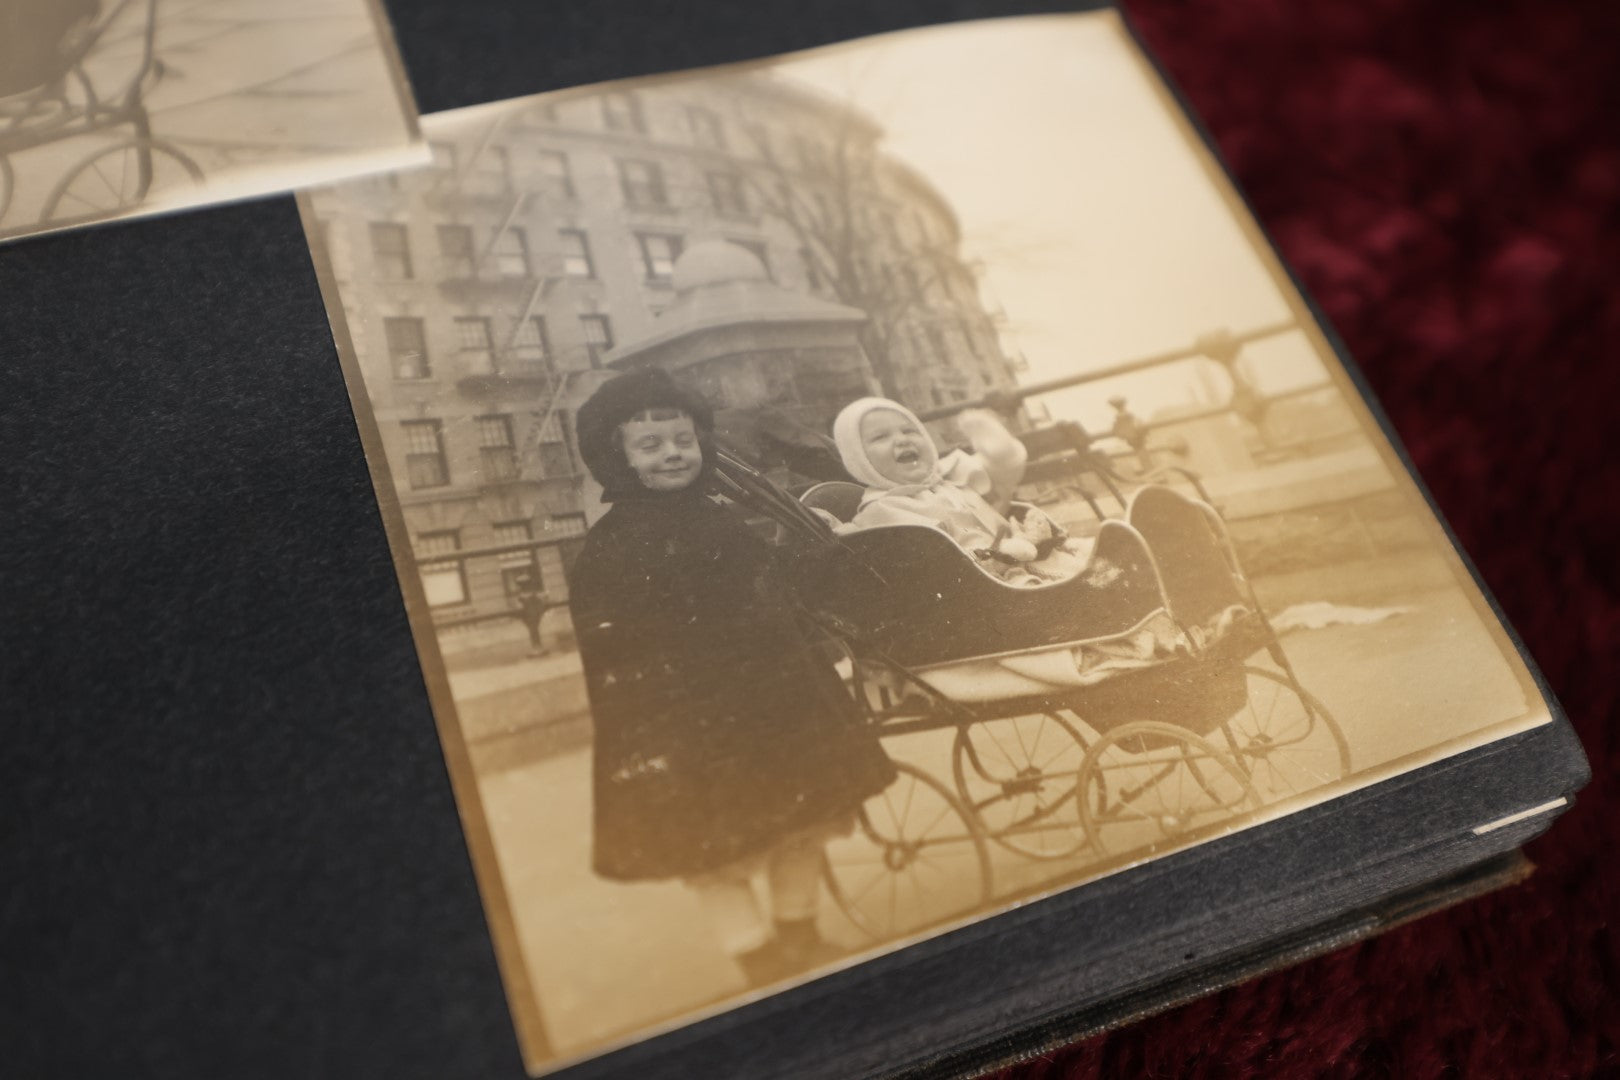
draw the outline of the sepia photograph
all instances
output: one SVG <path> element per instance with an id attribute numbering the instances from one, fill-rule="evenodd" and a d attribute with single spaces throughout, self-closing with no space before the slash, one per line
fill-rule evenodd
<path id="1" fill-rule="evenodd" d="M 1106 875 L 1268 821 L 1549 721 L 1543 698 L 1418 488 L 1230 183 L 1114 12 L 973 22 L 900 32 L 761 62 L 545 94 L 423 117 L 430 167 L 309 189 L 299 198 L 528 1067 L 537 1076 Z"/>
<path id="2" fill-rule="evenodd" d="M 251 196 L 426 162 L 412 100 L 381 7 L 375 0 L 6 0 L 0 7 L 0 241 L 92 223 Z"/>

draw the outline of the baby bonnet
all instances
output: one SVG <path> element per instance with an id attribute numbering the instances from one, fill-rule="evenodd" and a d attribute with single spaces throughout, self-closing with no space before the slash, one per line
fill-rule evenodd
<path id="1" fill-rule="evenodd" d="M 926 450 L 938 457 L 931 436 L 916 414 L 903 405 L 893 400 L 879 397 L 865 397 L 857 400 L 844 407 L 835 419 L 833 427 L 834 441 L 846 470 L 855 480 L 868 487 L 889 489 L 896 487 L 896 482 L 880 473 L 869 459 L 862 442 L 860 431 L 862 420 L 872 412 L 885 409 L 901 414 L 917 427 Z"/>

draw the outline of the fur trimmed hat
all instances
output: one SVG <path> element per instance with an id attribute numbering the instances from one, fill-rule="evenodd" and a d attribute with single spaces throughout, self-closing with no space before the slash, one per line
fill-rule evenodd
<path id="1" fill-rule="evenodd" d="M 661 368 L 641 368 L 618 376 L 603 384 L 577 411 L 575 426 L 579 452 L 589 472 L 603 488 L 602 500 L 608 502 L 652 494 L 642 483 L 625 456 L 619 433 L 622 424 L 645 412 L 661 409 L 676 410 L 692 417 L 703 454 L 703 471 L 693 488 L 701 488 L 713 468 L 713 412 L 707 403 L 698 395 L 678 383 Z"/>

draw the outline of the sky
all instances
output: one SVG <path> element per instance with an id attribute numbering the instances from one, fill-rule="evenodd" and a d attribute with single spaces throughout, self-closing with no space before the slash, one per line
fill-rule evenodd
<path id="1" fill-rule="evenodd" d="M 775 66 L 778 73 L 855 104 L 885 126 L 888 151 L 925 174 L 956 208 L 963 227 L 965 256 L 983 262 L 981 285 L 986 302 L 1007 312 L 1006 342 L 1030 361 L 1024 382 L 1040 381 L 1186 346 L 1212 330 L 1244 331 L 1290 319 L 1289 308 L 1155 91 L 1115 15 L 1106 13 L 1028 17 L 912 30 L 802 54 Z M 1122 392 L 1144 417 L 1162 406 L 1193 403 L 1198 377 L 1186 365 L 1045 396 L 1051 412 L 1105 430 L 1112 419 L 1107 397 Z M 1302 334 L 1294 333 L 1251 347 L 1246 354 L 1263 389 L 1277 390 L 1319 381 L 1324 372 Z M 1204 390 L 1225 388 L 1218 376 Z"/>

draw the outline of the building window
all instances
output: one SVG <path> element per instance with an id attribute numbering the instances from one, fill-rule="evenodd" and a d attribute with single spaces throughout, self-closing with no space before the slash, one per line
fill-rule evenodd
<path id="1" fill-rule="evenodd" d="M 449 474 L 441 421 L 435 420 L 402 421 L 406 453 L 405 457 L 408 486 L 413 490 L 442 487 L 449 485 Z"/>
<path id="2" fill-rule="evenodd" d="M 624 91 L 607 92 L 601 97 L 604 126 L 609 130 L 645 133 L 645 123 L 640 101 L 634 94 Z"/>
<path id="3" fill-rule="evenodd" d="M 669 206 L 662 168 L 655 162 L 631 159 L 619 162 L 620 181 L 627 206 L 660 208 Z"/>
<path id="4" fill-rule="evenodd" d="M 460 531 L 455 529 L 419 533 L 417 539 L 420 574 L 426 600 L 430 608 L 466 603 L 468 595 L 464 563 L 459 559 L 440 562 L 427 561 L 430 557 L 452 554 L 460 551 Z"/>
<path id="5" fill-rule="evenodd" d="M 724 131 L 720 117 L 710 109 L 699 107 L 690 107 L 687 111 L 695 145 L 706 148 L 720 150 L 726 147 Z"/>
<path id="6" fill-rule="evenodd" d="M 433 142 L 429 144 L 432 157 L 432 167 L 440 171 L 453 173 L 457 167 L 457 154 L 456 147 L 452 144 L 440 142 Z"/>
<path id="7" fill-rule="evenodd" d="M 681 237 L 671 235 L 638 233 L 636 238 L 643 267 L 645 280 L 650 283 L 668 284 L 671 279 L 675 263 L 684 248 Z"/>
<path id="8" fill-rule="evenodd" d="M 426 379 L 430 377 L 431 371 L 425 347 L 423 323 L 420 318 L 408 317 L 389 317 L 384 319 L 384 333 L 394 378 L 402 380 Z"/>
<path id="9" fill-rule="evenodd" d="M 550 516 L 548 531 L 561 537 L 583 537 L 587 531 L 586 516 L 582 513 L 568 513 L 566 514 L 555 514 Z"/>
<path id="10" fill-rule="evenodd" d="M 504 553 L 497 557 L 505 594 L 510 597 L 518 594 L 524 578 L 531 575 L 538 580 L 541 576 L 534 550 Z M 533 524 L 525 519 L 492 523 L 494 543 L 503 546 L 533 541 Z"/>
<path id="11" fill-rule="evenodd" d="M 750 210 L 744 183 L 740 175 L 732 172 L 710 172 L 707 177 L 708 186 L 715 209 L 720 214 L 734 217 L 748 215 Z"/>
<path id="12" fill-rule="evenodd" d="M 601 357 L 612 348 L 614 343 L 609 317 L 601 314 L 585 314 L 580 317 L 592 366 L 599 366 Z"/>
<path id="13" fill-rule="evenodd" d="M 464 225 L 449 224 L 436 226 L 440 252 L 442 272 L 447 278 L 469 278 L 475 276 L 476 258 L 471 227 Z"/>
<path id="14" fill-rule="evenodd" d="M 479 435 L 481 476 L 487 482 L 505 481 L 516 479 L 519 472 L 511 416 L 503 414 L 479 416 L 477 422 Z"/>
<path id="15" fill-rule="evenodd" d="M 543 316 L 533 316 L 518 324 L 513 339 L 513 355 L 518 361 L 528 364 L 544 364 L 549 358 L 549 341 Z"/>
<path id="16" fill-rule="evenodd" d="M 493 251 L 497 270 L 502 277 L 528 277 L 530 273 L 529 252 L 526 233 L 521 227 L 509 227 L 502 232 L 497 239 Z"/>
<path id="17" fill-rule="evenodd" d="M 489 318 L 480 316 L 458 317 L 454 320 L 462 369 L 464 373 L 471 375 L 488 375 L 494 372 L 493 350 Z"/>
<path id="18" fill-rule="evenodd" d="M 804 271 L 805 280 L 808 288 L 814 291 L 819 291 L 822 287 L 823 281 L 814 256 L 808 248 L 800 248 L 800 256 Z"/>
<path id="19" fill-rule="evenodd" d="M 564 432 L 561 415 L 555 411 L 547 415 L 538 432 L 538 440 L 541 470 L 546 478 L 565 478 L 573 475 L 574 468 Z"/>
<path id="20" fill-rule="evenodd" d="M 541 150 L 539 154 L 540 167 L 545 183 L 545 189 L 555 197 L 572 199 L 576 194 L 567 155 L 561 151 Z"/>
<path id="21" fill-rule="evenodd" d="M 584 231 L 575 229 L 560 229 L 559 233 L 563 250 L 563 264 L 565 275 L 586 278 L 594 277 L 594 268 L 587 236 Z"/>
<path id="22" fill-rule="evenodd" d="M 766 243 L 758 240 L 732 239 L 730 242 L 747 251 L 756 257 L 764 268 L 769 279 L 774 280 Z"/>
<path id="23" fill-rule="evenodd" d="M 413 277 L 406 227 L 395 223 L 373 223 L 369 226 L 375 266 L 379 277 L 391 279 L 409 279 Z"/>

